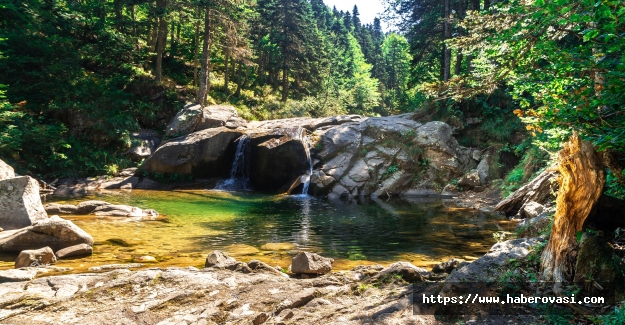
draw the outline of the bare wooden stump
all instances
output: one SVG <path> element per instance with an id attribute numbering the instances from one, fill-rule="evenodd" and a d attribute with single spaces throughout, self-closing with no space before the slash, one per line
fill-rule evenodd
<path id="1" fill-rule="evenodd" d="M 553 289 L 556 294 L 562 294 L 561 283 L 571 279 L 575 263 L 577 243 L 576 232 L 580 231 L 593 206 L 601 195 L 605 182 L 605 176 L 604 167 L 600 158 L 592 144 L 581 140 L 575 132 L 559 153 L 557 167 L 560 174 L 557 181 L 560 185 L 556 202 L 556 211 L 554 219 L 554 223 L 548 244 L 542 255 L 542 266 L 544 280 L 557 282 Z"/>

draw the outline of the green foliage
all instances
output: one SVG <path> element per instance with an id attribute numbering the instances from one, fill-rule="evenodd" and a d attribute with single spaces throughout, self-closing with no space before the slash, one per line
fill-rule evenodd
<path id="1" fill-rule="evenodd" d="M 618 180 L 615 176 L 612 171 L 608 169 L 606 175 L 606 189 L 605 194 L 620 199 L 625 199 L 625 186 L 624 186 L 618 182 Z"/>
<path id="2" fill-rule="evenodd" d="M 383 173 L 382 177 L 384 178 L 387 177 L 392 174 L 398 171 L 399 169 L 400 168 L 396 165 L 392 165 L 387 168 L 387 170 Z"/>
<path id="3" fill-rule="evenodd" d="M 605 315 L 597 316 L 591 316 L 590 318 L 595 324 L 604 325 L 612 325 L 625 324 L 625 302 L 623 302 L 621 306 L 615 306 L 613 310 L 609 313 Z"/>

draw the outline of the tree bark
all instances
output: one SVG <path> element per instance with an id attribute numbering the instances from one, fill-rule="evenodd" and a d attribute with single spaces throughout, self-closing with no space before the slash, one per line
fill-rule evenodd
<path id="1" fill-rule="evenodd" d="M 123 19 L 122 8 L 123 10 L 123 4 L 121 0 L 114 0 L 113 2 L 115 14 L 115 23 L 116 29 L 120 32 L 124 32 Z"/>
<path id="2" fill-rule="evenodd" d="M 198 85 L 198 73 L 199 57 L 198 59 L 199 51 L 199 46 L 200 38 L 199 40 L 200 32 L 200 25 L 201 13 L 200 8 L 197 8 L 196 15 L 195 33 L 194 42 L 194 52 L 193 56 L 194 60 L 194 68 L 193 81 L 193 85 L 196 86 Z"/>
<path id="3" fill-rule="evenodd" d="M 467 63 L 467 69 L 468 73 L 472 72 L 474 68 L 472 63 L 473 59 L 472 53 L 468 53 L 466 57 Z M 469 0 L 469 10 L 475 11 L 479 11 L 480 4 L 479 0 Z"/>
<path id="4" fill-rule="evenodd" d="M 157 5 L 159 26 L 158 31 L 157 43 L 156 50 L 156 59 L 155 78 L 156 82 L 160 82 L 162 78 L 162 61 L 167 39 L 167 28 L 168 24 L 166 18 L 167 0 L 157 0 L 156 5 Z"/>
<path id="5" fill-rule="evenodd" d="M 228 86 L 229 82 L 229 71 L 228 67 L 229 63 L 229 57 L 227 52 L 225 51 L 224 50 L 224 55 L 225 59 L 224 64 L 224 91 L 227 96 L 229 94 L 229 90 Z"/>
<path id="6" fill-rule="evenodd" d="M 288 78 L 289 72 L 287 67 L 286 64 L 285 64 L 283 68 L 282 87 L 282 101 L 285 102 L 286 102 L 288 98 L 289 86 L 289 82 Z"/>
<path id="7" fill-rule="evenodd" d="M 558 181 L 560 185 L 557 197 L 557 203 L 553 226 L 549 242 L 542 255 L 541 269 L 545 280 L 555 282 L 553 290 L 558 295 L 562 294 L 562 282 L 572 279 L 575 262 L 577 244 L 576 232 L 581 231 L 585 221 L 601 194 L 605 183 L 605 176 L 604 167 L 599 156 L 592 144 L 581 140 L 575 132 L 558 154 L 558 170 L 560 174 Z"/>
<path id="8" fill-rule="evenodd" d="M 236 84 L 237 82 L 237 88 L 234 95 L 237 97 L 240 97 L 241 93 L 242 85 L 242 72 L 243 66 L 242 62 L 239 62 L 239 66 L 238 70 Z"/>
<path id="9" fill-rule="evenodd" d="M 205 30 L 204 33 L 203 50 L 201 64 L 201 69 L 199 85 L 198 92 L 196 100 L 199 105 L 205 105 L 208 93 L 210 89 L 210 81 L 209 77 L 210 73 L 210 57 L 211 35 L 211 27 L 210 8 L 206 8 L 204 23 Z"/>
<path id="10" fill-rule="evenodd" d="M 451 38 L 451 6 L 450 4 L 451 0 L 445 0 L 444 3 L 444 38 L 443 36 L 444 41 Z M 450 77 L 451 53 L 451 51 L 446 44 L 443 45 L 444 51 L 444 58 L 443 77 L 443 81 L 448 81 Z"/>
<path id="11" fill-rule="evenodd" d="M 461 70 L 462 62 L 463 58 L 462 49 L 458 49 L 458 52 L 456 56 L 456 60 L 455 69 L 454 71 L 455 75 L 459 75 Z M 463 20 L 465 16 L 466 8 L 465 0 L 459 0 L 458 3 L 458 13 L 457 11 L 458 19 L 459 21 Z M 458 33 L 459 35 L 463 35 L 464 33 L 463 29 L 460 27 L 458 27 Z"/>

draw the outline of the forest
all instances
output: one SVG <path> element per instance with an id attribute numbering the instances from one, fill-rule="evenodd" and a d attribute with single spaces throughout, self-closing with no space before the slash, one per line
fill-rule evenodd
<path id="1" fill-rule="evenodd" d="M 135 164 L 122 154 L 131 146 L 130 133 L 142 129 L 162 130 L 172 116 L 187 102 L 206 104 L 228 103 L 236 107 L 240 116 L 251 121 L 298 116 L 327 116 L 345 114 L 381 116 L 415 112 L 418 119 L 443 121 L 455 127 L 462 145 L 495 149 L 501 154 L 499 164 L 507 173 L 502 185 L 509 193 L 553 162 L 562 142 L 574 131 L 597 146 L 608 168 L 606 192 L 615 197 L 624 197 L 625 119 L 623 112 L 625 69 L 625 8 L 619 0 L 538 0 L 534 1 L 458 0 L 386 0 L 386 12 L 371 23 L 362 23 L 357 6 L 347 13 L 325 5 L 322 0 L 144 0 L 72 1 L 50 0 L 0 1 L 0 156 L 17 167 L 19 172 L 44 178 L 111 174 Z M 383 31 L 381 19 L 389 23 L 389 31 Z"/>

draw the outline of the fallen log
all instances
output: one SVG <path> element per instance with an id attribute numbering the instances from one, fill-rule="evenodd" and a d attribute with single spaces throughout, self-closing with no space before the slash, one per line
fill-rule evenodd
<path id="1" fill-rule="evenodd" d="M 550 202 L 555 198 L 554 194 L 557 190 L 558 186 L 555 180 L 558 176 L 558 172 L 555 167 L 551 167 L 541 173 L 533 180 L 519 189 L 497 204 L 495 210 L 503 213 L 507 216 L 519 216 L 519 211 L 523 211 L 523 207 L 530 202 L 536 202 L 545 205 Z"/>

